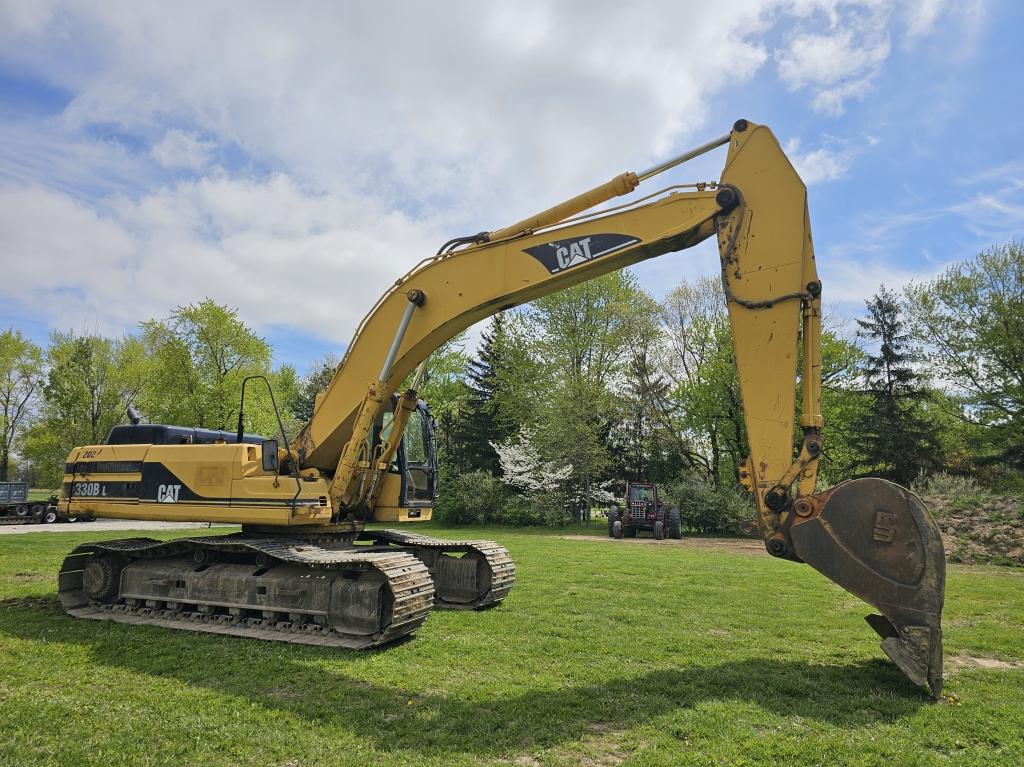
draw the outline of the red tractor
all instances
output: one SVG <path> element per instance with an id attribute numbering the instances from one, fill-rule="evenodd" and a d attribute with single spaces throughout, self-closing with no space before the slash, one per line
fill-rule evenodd
<path id="1" fill-rule="evenodd" d="M 651 531 L 656 539 L 660 540 L 666 537 L 677 539 L 682 538 L 680 512 L 678 508 L 665 509 L 658 500 L 657 486 L 653 483 L 628 482 L 626 489 L 626 504 L 624 509 L 620 510 L 614 505 L 608 514 L 608 533 L 611 538 L 636 537 L 638 530 Z"/>

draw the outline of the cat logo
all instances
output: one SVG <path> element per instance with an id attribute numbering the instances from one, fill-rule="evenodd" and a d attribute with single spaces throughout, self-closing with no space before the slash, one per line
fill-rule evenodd
<path id="1" fill-rule="evenodd" d="M 575 261 L 589 260 L 594 257 L 590 249 L 590 244 L 591 238 L 587 237 L 575 241 L 569 242 L 565 245 L 556 249 L 556 258 L 559 265 L 562 269 L 566 268 Z"/>
<path id="2" fill-rule="evenodd" d="M 163 503 L 177 503 L 181 487 L 181 484 L 173 484 L 163 485 L 158 485 L 157 496 L 157 501 Z"/>
<path id="3" fill-rule="evenodd" d="M 614 233 L 597 233 L 589 236 L 557 240 L 523 250 L 538 260 L 553 274 L 610 254 L 639 243 L 640 239 L 629 235 Z"/>

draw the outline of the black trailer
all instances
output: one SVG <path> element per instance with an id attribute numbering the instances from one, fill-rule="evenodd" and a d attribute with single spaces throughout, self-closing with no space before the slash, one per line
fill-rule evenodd
<path id="1" fill-rule="evenodd" d="M 57 512 L 57 497 L 53 496 L 43 501 L 33 501 L 29 499 L 29 488 L 27 482 L 0 482 L 0 523 L 4 524 L 31 523 L 50 523 L 57 522 L 60 518 Z"/>

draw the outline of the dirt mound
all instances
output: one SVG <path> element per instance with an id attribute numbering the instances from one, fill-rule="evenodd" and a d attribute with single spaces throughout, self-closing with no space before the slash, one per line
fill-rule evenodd
<path id="1" fill-rule="evenodd" d="M 992 496 L 967 506 L 955 499 L 939 496 L 927 496 L 922 498 L 935 516 L 942 534 L 948 561 L 966 563 L 985 563 L 1024 566 L 1024 510 L 1021 499 L 1013 496 Z"/>

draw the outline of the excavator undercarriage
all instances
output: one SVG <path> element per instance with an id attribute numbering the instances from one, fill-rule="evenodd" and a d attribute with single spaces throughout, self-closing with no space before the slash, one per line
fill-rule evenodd
<path id="1" fill-rule="evenodd" d="M 416 630 L 432 608 L 477 609 L 501 602 L 513 587 L 516 568 L 504 547 L 489 541 L 450 542 L 393 530 L 366 530 L 366 522 L 427 522 L 438 490 L 432 419 L 416 393 L 429 356 L 443 343 L 489 315 L 636 263 L 717 237 L 750 453 L 740 468 L 740 478 L 755 500 L 759 530 L 770 555 L 811 566 L 879 611 L 867 621 L 882 638 L 882 648 L 906 675 L 938 696 L 942 683 L 941 615 L 945 580 L 945 557 L 936 524 L 917 496 L 881 479 L 858 479 L 816 493 L 824 424 L 821 412 L 821 283 L 817 276 L 805 187 L 769 129 L 740 119 L 729 134 L 640 173 L 628 173 L 509 227 L 454 239 L 393 284 L 363 319 L 328 387 L 317 399 L 313 416 L 291 446 L 278 417 L 280 440 L 244 434 L 245 383 L 236 434 L 137 423 L 115 428 L 106 444 L 76 448 L 68 459 L 60 510 L 64 515 L 242 524 L 242 533 L 162 542 L 142 538 L 82 545 L 68 556 L 60 573 L 60 598 L 71 615 L 304 643 L 360 648 L 378 646 Z M 588 212 L 689 159 L 727 144 L 728 153 L 720 180 L 672 186 L 624 205 Z"/>
<path id="2" fill-rule="evenodd" d="M 163 542 L 145 537 L 80 545 L 64 560 L 59 577 L 59 594 L 66 612 L 78 617 L 317 645 L 362 649 L 385 644 L 418 629 L 434 607 L 445 609 L 483 609 L 503 600 L 514 584 L 515 566 L 505 548 L 491 541 L 453 542 L 387 529 L 363 534 L 364 545 L 355 545 L 351 536 L 272 537 L 242 533 L 220 536 L 204 536 Z"/>

